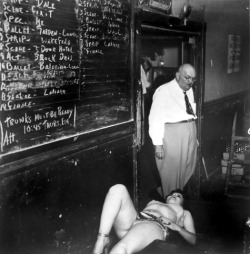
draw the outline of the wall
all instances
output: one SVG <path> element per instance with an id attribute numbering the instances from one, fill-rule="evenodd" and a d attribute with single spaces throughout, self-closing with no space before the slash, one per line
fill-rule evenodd
<path id="1" fill-rule="evenodd" d="M 68 156 L 64 156 L 58 159 L 32 167 L 4 178 L 0 178 L 0 246 L 1 254 L 44 254 L 81 253 L 88 254 L 92 253 L 93 246 L 98 232 L 100 216 L 103 202 L 109 187 L 117 183 L 121 183 L 127 186 L 130 192 L 132 198 L 133 192 L 133 153 L 131 146 L 133 139 L 133 135 L 125 135 L 123 138 L 111 140 L 109 142 L 97 145 L 88 149 L 82 150 Z"/>
<path id="2" fill-rule="evenodd" d="M 189 19 L 194 20 L 205 21 L 207 25 L 206 40 L 206 46 L 205 75 L 205 87 L 204 102 L 207 102 L 229 96 L 249 89 L 249 43 L 249 0 L 210 0 L 206 1 L 202 0 L 190 0 L 189 3 L 192 7 L 192 11 Z M 228 74 L 227 72 L 228 50 L 228 35 L 230 34 L 241 35 L 241 45 L 240 68 L 239 72 Z M 184 3 L 189 2 L 183 0 L 173 1 L 173 14 L 178 16 Z"/>
<path id="3" fill-rule="evenodd" d="M 209 176 L 218 176 L 216 172 L 221 173 L 221 165 L 222 154 L 230 141 L 232 130 L 232 124 L 235 111 L 239 112 L 242 117 L 243 113 L 245 95 L 249 94 L 249 54 L 250 50 L 249 45 L 249 29 L 250 25 L 249 20 L 249 0 L 209 0 L 205 1 L 199 0 L 190 0 L 192 11 L 189 19 L 197 20 L 206 22 L 207 27 L 206 34 L 205 57 L 205 75 L 204 102 L 202 112 L 202 155 L 204 158 Z M 231 34 L 241 36 L 241 44 L 240 67 L 239 72 L 227 73 L 228 61 L 228 36 Z M 239 129 L 242 123 L 238 122 Z M 205 178 L 203 170 L 201 173 Z"/>
<path id="4" fill-rule="evenodd" d="M 136 182 L 136 160 L 134 111 L 134 100 L 136 92 L 132 94 L 133 82 L 131 69 L 133 50 L 131 46 L 133 39 L 130 29 L 133 18 L 130 14 L 130 1 L 108 1 L 102 0 L 84 1 L 60 0 L 40 1 L 4 0 L 0 3 L 0 73 L 0 238 L 0 254 L 30 254 L 91 253 L 97 236 L 102 206 L 108 189 L 113 185 L 119 183 L 125 184 L 137 205 Z M 115 110 L 116 100 L 123 94 L 126 98 L 117 105 L 122 114 Z M 126 48 L 119 44 L 119 37 L 126 43 Z M 22 100 L 31 100 L 30 104 L 21 103 Z M 107 112 L 110 104 L 113 117 Z M 114 118 L 122 120 L 115 123 L 110 119 Z M 12 102 L 17 107 L 7 108 Z M 115 80 L 120 84 L 116 86 L 111 80 Z M 125 85 L 122 81 L 123 77 L 128 81 Z M 123 105 L 126 100 L 128 111 Z M 64 110 L 69 102 L 68 111 Z M 100 126 L 100 121 L 105 124 Z"/>
<path id="5" fill-rule="evenodd" d="M 250 0 L 172 0 L 172 15 L 176 17 L 181 17 L 184 4 L 190 4 L 192 8 L 191 14 L 187 19 L 202 22 L 206 22 L 207 26 L 206 34 L 205 57 L 205 80 L 204 103 L 209 102 L 233 95 L 237 95 L 239 93 L 249 89 L 250 63 L 249 65 L 250 39 L 249 26 L 250 28 L 249 12 Z M 239 35 L 241 39 L 240 70 L 229 74 L 227 72 L 228 60 L 228 35 Z"/>
<path id="6" fill-rule="evenodd" d="M 238 111 L 241 117 L 239 119 L 243 116 L 244 100 L 245 96 L 249 95 L 249 89 L 250 65 L 249 67 L 250 37 L 249 0 L 178 0 L 173 2 L 172 11 L 174 16 L 180 16 L 184 4 L 189 3 L 192 7 L 191 15 L 188 19 L 202 22 L 206 22 L 207 27 L 206 32 L 205 57 L 204 103 L 202 109 L 201 143 L 202 155 L 205 161 L 207 172 L 210 177 L 215 176 L 221 172 L 221 165 L 222 154 L 230 141 L 232 130 L 232 124 L 235 111 Z M 240 67 L 239 72 L 227 73 L 228 61 L 228 36 L 231 34 L 241 36 L 241 44 Z M 202 179 L 206 177 L 203 169 L 201 172 Z M 242 123 L 238 122 L 238 128 L 241 128 Z"/>

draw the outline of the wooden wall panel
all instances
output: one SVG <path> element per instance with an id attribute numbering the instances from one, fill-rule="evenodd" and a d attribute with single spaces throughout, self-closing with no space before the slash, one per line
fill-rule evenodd
<path id="1" fill-rule="evenodd" d="M 1 179 L 0 186 L 0 245 L 1 253 L 5 254 L 10 253 L 30 254 L 67 253 L 91 253 L 93 245 L 98 231 L 100 214 L 106 193 L 110 186 L 117 183 L 121 183 L 125 184 L 133 195 L 134 182 L 133 161 L 133 135 L 127 135 L 125 137 L 69 155 L 53 161 Z"/>

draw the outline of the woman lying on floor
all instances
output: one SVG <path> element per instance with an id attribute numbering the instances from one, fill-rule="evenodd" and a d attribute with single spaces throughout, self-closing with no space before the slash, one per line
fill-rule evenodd
<path id="1" fill-rule="evenodd" d="M 178 192 L 172 192 L 167 198 L 165 203 L 153 200 L 149 202 L 142 212 L 138 214 L 135 208 L 128 192 L 125 186 L 120 184 L 112 186 L 106 196 L 102 211 L 98 236 L 93 251 L 94 254 L 104 254 L 110 244 L 109 234 L 113 225 L 117 236 L 121 239 L 112 249 L 109 253 L 112 254 L 129 254 L 139 252 L 155 240 L 165 240 L 168 235 L 168 228 L 178 232 L 189 244 L 196 244 L 196 236 L 193 219 L 190 212 L 183 209 L 182 205 L 183 201 L 183 196 Z"/>

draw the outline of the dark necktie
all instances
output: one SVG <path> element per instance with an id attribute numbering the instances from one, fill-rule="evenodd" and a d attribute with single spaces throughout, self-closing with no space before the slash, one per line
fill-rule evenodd
<path id="1" fill-rule="evenodd" d="M 185 91 L 184 93 L 183 91 L 186 105 L 186 110 L 187 114 L 189 114 L 195 116 L 194 112 L 191 106 L 187 95 Z"/>

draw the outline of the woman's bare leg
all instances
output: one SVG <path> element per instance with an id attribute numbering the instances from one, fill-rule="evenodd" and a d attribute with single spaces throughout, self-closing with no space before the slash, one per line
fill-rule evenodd
<path id="1" fill-rule="evenodd" d="M 105 199 L 101 216 L 100 224 L 99 229 L 99 233 L 109 235 L 113 225 L 119 238 L 122 238 L 132 226 L 136 218 L 137 213 L 134 206 L 129 194 L 125 186 L 120 184 L 118 184 L 111 187 L 108 192 Z M 105 246 L 109 243 L 109 239 L 103 236 L 98 236 L 94 249 L 94 253 L 102 253 Z"/>
<path id="2" fill-rule="evenodd" d="M 133 226 L 125 236 L 114 246 L 110 252 L 110 254 L 130 254 L 139 252 L 155 240 L 164 240 L 164 233 L 160 226 L 152 222 L 144 221 L 143 222 L 139 222 L 134 225 Z"/>

